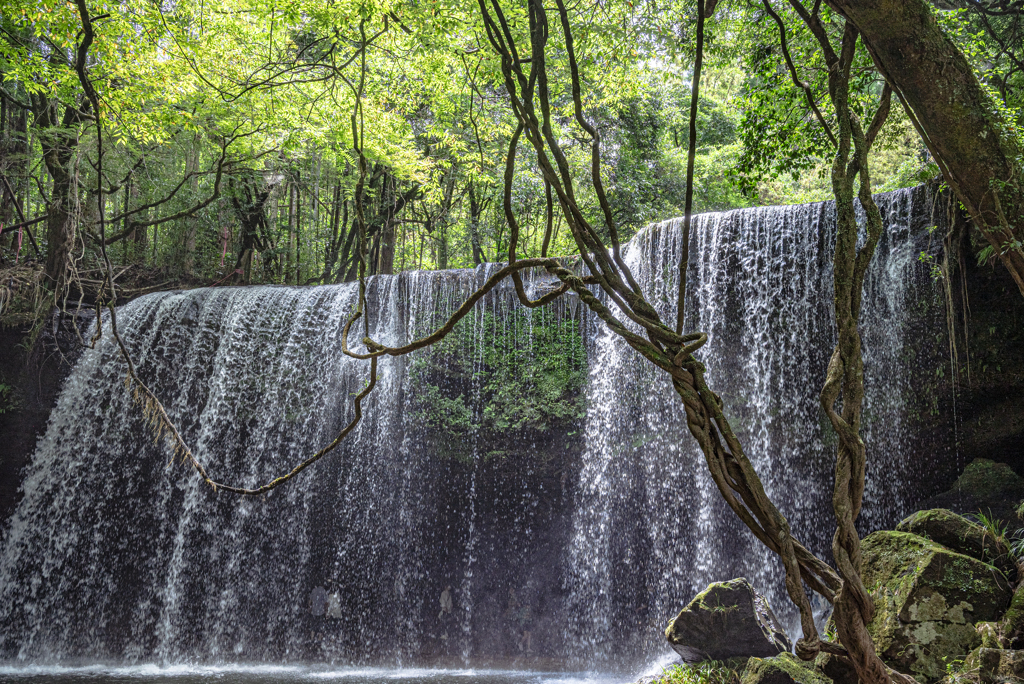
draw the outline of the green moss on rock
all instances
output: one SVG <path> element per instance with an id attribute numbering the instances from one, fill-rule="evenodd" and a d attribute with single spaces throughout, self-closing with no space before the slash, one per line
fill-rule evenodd
<path id="1" fill-rule="evenodd" d="M 940 508 L 918 511 L 897 525 L 897 531 L 908 532 L 931 540 L 954 551 L 996 566 L 1008 576 L 1012 575 L 1014 568 L 1006 546 L 983 527 L 949 510 Z"/>
<path id="2" fill-rule="evenodd" d="M 750 658 L 741 677 L 741 684 L 831 684 L 829 679 L 822 674 L 814 670 L 810 664 L 802 662 L 792 653 L 786 652 L 770 658 Z"/>
<path id="3" fill-rule="evenodd" d="M 987 648 L 978 648 L 967 657 L 961 669 L 965 673 L 969 673 L 984 684 L 1005 684 L 1024 681 L 1024 651 Z"/>
<path id="4" fill-rule="evenodd" d="M 672 647 L 687 662 L 698 662 L 702 660 L 723 660 L 728 658 L 752 656 L 767 657 L 790 650 L 790 642 L 783 628 L 764 597 L 758 594 L 744 577 L 724 582 L 713 583 L 691 601 L 668 625 L 665 634 Z"/>
<path id="5" fill-rule="evenodd" d="M 962 475 L 957 480 L 951 490 L 962 492 L 980 499 L 993 499 L 1005 494 L 1017 496 L 1024 488 L 1024 480 L 1014 472 L 1009 465 L 982 458 L 977 458 L 967 465 Z"/>
<path id="6" fill-rule="evenodd" d="M 1009 607 L 1005 613 L 998 632 L 1010 641 L 1011 645 L 1018 646 L 1024 645 L 1024 583 L 1020 583 L 1015 591 Z"/>
<path id="7" fill-rule="evenodd" d="M 1006 578 L 998 569 L 979 560 L 952 551 L 920 536 L 903 532 L 880 531 L 868 536 L 862 543 L 863 558 L 862 577 L 875 602 L 876 614 L 869 629 L 881 657 L 894 668 L 925 681 L 935 681 L 945 674 L 944 658 L 966 654 L 982 643 L 974 622 L 998 620 L 1010 602 L 1011 594 Z"/>

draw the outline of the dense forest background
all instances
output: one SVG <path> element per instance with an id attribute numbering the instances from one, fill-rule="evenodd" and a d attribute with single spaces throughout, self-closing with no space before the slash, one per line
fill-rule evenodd
<path id="1" fill-rule="evenodd" d="M 475 4 L 451 1 L 333 2 L 303 0 L 154 3 L 142 0 L 91 5 L 97 36 L 85 66 L 98 92 L 104 131 L 102 223 L 96 201 L 98 167 L 95 118 L 74 67 L 82 27 L 75 4 L 52 0 L 11 0 L 0 17 L 0 267 L 7 268 L 1 305 L 10 316 L 42 306 L 44 285 L 74 299 L 100 287 L 100 242 L 115 264 L 123 295 L 182 285 L 265 283 L 314 284 L 356 279 L 356 135 L 370 164 L 361 190 L 366 224 L 368 273 L 457 268 L 504 259 L 510 234 L 502 205 L 503 174 L 514 123 L 497 63 L 483 38 Z M 806 97 L 813 90 L 825 121 L 834 116 L 824 93 L 827 73 L 808 32 L 794 21 L 784 34 L 759 2 L 730 2 L 708 20 L 697 130 L 693 205 L 696 212 L 831 199 L 828 140 Z M 625 239 L 646 224 L 683 214 L 695 5 L 684 0 L 639 2 L 582 2 L 572 9 L 589 117 L 602 136 L 605 190 Z M 1021 11 L 970 3 L 933 10 L 1019 132 L 1022 121 Z M 510 198 L 522 227 L 519 255 L 569 255 L 577 251 L 527 146 L 520 146 Z M 912 186 L 939 173 L 903 110 L 897 106 L 872 150 L 872 185 L 877 192 Z M 577 140 L 568 124 L 560 138 L 577 178 L 590 178 L 590 140 Z M 883 82 L 867 63 L 853 72 L 857 108 L 877 103 Z M 573 115 L 568 81 L 551 98 L 567 125 Z M 600 210 L 590 183 L 579 182 L 579 205 L 596 217 Z M 547 222 L 554 223 L 549 245 L 542 244 Z M 796 68 L 787 67 L 783 38 Z"/>

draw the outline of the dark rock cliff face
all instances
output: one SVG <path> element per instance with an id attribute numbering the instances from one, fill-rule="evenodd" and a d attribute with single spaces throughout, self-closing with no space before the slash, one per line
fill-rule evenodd
<path id="1" fill-rule="evenodd" d="M 28 462 L 38 437 L 44 430 L 62 384 L 80 350 L 78 340 L 69 318 L 60 320 L 55 316 L 47 322 L 33 339 L 32 330 L 21 327 L 8 328 L 0 326 L 0 385 L 8 388 L 0 399 L 0 531 L 4 528 L 19 499 L 22 469 Z M 80 318 L 80 325 L 88 325 L 88 315 Z"/>
<path id="2" fill-rule="evenodd" d="M 978 265 L 976 244 L 972 244 L 967 227 L 961 216 L 954 228 L 954 275 L 950 282 L 948 307 L 953 313 L 947 321 L 955 341 L 950 347 L 947 370 L 955 365 L 959 368 L 954 388 L 952 372 L 941 379 L 937 386 L 956 390 L 944 393 L 955 400 L 938 405 L 938 414 L 952 417 L 956 426 L 956 469 L 922 492 L 927 497 L 918 504 L 920 508 L 948 508 L 963 515 L 982 513 L 1016 528 L 1023 525 L 1014 512 L 1024 495 L 1024 422 L 1024 301 L 1011 277 L 997 261 Z M 930 448 L 925 440 L 921 450 Z"/>
<path id="3" fill-rule="evenodd" d="M 972 260 L 966 262 L 966 297 L 960 307 L 961 317 L 966 306 L 968 330 L 967 345 L 963 344 L 963 334 L 958 352 L 963 361 L 970 359 L 970 375 L 962 382 L 959 405 L 962 434 L 961 446 L 965 463 L 977 458 L 986 458 L 1009 464 L 1019 475 L 1024 475 L 1024 299 L 1005 270 L 999 264 L 979 266 Z"/>

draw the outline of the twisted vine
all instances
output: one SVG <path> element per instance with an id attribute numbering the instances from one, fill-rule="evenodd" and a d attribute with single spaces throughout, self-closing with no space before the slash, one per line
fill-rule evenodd
<path id="1" fill-rule="evenodd" d="M 839 436 L 833 506 L 838 522 L 832 548 L 838 572 L 811 553 L 793 534 L 788 522 L 766 493 L 760 479 L 725 416 L 721 399 L 707 384 L 704 365 L 693 355 L 708 341 L 704 332 L 682 333 L 683 280 L 676 327 L 667 326 L 643 294 L 621 256 L 618 232 L 601 180 L 600 136 L 584 115 L 579 72 L 568 14 L 563 0 L 555 0 L 570 70 L 575 121 L 591 138 L 592 179 L 612 249 L 607 251 L 598 231 L 577 204 L 569 164 L 553 131 L 545 52 L 549 34 L 547 10 L 541 0 L 528 0 L 529 55 L 524 58 L 498 0 L 478 0 L 488 41 L 499 58 L 510 105 L 518 122 L 506 160 L 504 208 L 511 232 L 507 263 L 476 290 L 442 326 L 428 336 L 399 347 L 387 347 L 370 338 L 366 297 L 366 234 L 362 200 L 367 164 L 363 148 L 362 102 L 366 71 L 366 19 L 360 21 L 361 55 L 358 86 L 339 73 L 353 91 L 352 142 L 360 170 L 356 190 L 358 301 L 343 330 L 343 352 L 351 358 L 370 361 L 369 381 L 355 399 L 355 417 L 332 442 L 284 474 L 255 489 L 217 483 L 190 450 L 157 397 L 137 374 L 128 351 L 117 330 L 113 273 L 106 257 L 111 329 L 128 368 L 126 382 L 158 434 L 167 433 L 174 449 L 212 488 L 242 495 L 260 495 L 284 483 L 337 447 L 362 419 L 361 403 L 376 387 L 378 357 L 404 355 L 442 340 L 475 305 L 505 278 L 512 278 L 519 301 L 529 307 L 541 306 L 571 291 L 618 336 L 668 374 L 685 410 L 688 429 L 703 452 L 710 475 L 729 506 L 759 540 L 783 561 L 787 593 L 800 612 L 803 634 L 795 647 L 800 658 L 810 659 L 822 651 L 849 658 L 862 682 L 913 682 L 912 678 L 890 671 L 878 658 L 866 629 L 875 609 L 859 575 L 861 556 L 855 523 L 862 504 L 866 456 L 859 429 L 863 397 L 863 369 L 857 325 L 864 275 L 881 233 L 881 216 L 871 197 L 866 154 L 888 111 L 888 90 L 867 134 L 847 102 L 849 74 L 858 36 L 850 23 L 846 25 L 840 55 L 836 55 L 821 24 L 796 0 L 789 1 L 818 40 L 829 67 L 829 90 L 837 116 L 839 135 L 832 176 L 838 214 L 834 269 L 837 342 L 819 400 Z M 581 276 L 553 258 L 517 259 L 519 228 L 509 199 L 517 148 L 523 135 L 533 148 L 546 185 L 552 190 L 589 273 Z M 833 601 L 841 644 L 821 640 L 817 632 L 804 585 Z M 98 96 L 86 74 L 85 59 L 93 34 L 85 0 L 76 0 L 85 30 L 77 61 L 78 74 L 96 112 L 100 164 L 102 160 L 102 130 Z M 561 281 L 559 288 L 532 301 L 525 292 L 521 271 L 541 267 Z M 858 251 L 856 218 L 853 212 L 853 182 L 859 177 L 858 197 L 868 216 L 868 242 Z M 362 318 L 365 352 L 354 351 L 347 343 L 351 328 Z M 588 288 L 595 284 L 638 333 Z M 705 13 L 713 10 L 699 3 L 701 34 Z M 101 247 L 105 249 L 101 203 Z M 691 146 L 696 128 L 691 120 Z"/>

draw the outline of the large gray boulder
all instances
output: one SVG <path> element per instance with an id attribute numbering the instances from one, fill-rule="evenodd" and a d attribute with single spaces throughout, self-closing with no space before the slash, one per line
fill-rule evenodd
<path id="1" fill-rule="evenodd" d="M 1014 565 L 1009 555 L 1009 550 L 1003 542 L 997 539 L 983 527 L 949 510 L 942 508 L 918 511 L 898 524 L 897 531 L 908 532 L 931 540 L 956 552 L 996 566 L 1011 578 L 1015 575 Z"/>
<path id="2" fill-rule="evenodd" d="M 792 644 L 765 598 L 757 593 L 744 577 L 724 582 L 714 583 L 694 598 L 670 623 L 665 633 L 668 641 L 685 662 L 691 663 L 706 660 L 723 660 L 739 657 L 769 657 L 790 650 Z"/>
<path id="3" fill-rule="evenodd" d="M 956 553 L 925 538 L 904 532 L 880 531 L 869 535 L 862 543 L 862 578 L 875 603 L 875 617 L 868 626 L 878 653 L 887 664 L 922 681 L 934 681 L 946 674 L 945 658 L 965 656 L 981 644 L 981 638 L 973 623 L 998 620 L 1009 605 L 1011 593 L 1006 577 L 996 568 L 976 559 Z"/>

